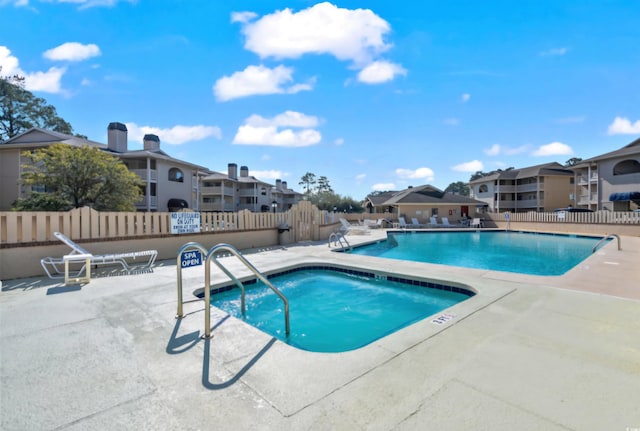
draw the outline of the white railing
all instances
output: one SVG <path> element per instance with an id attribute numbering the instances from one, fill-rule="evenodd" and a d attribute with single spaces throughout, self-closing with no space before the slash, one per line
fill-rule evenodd
<path id="1" fill-rule="evenodd" d="M 628 211 L 618 211 L 574 212 L 535 212 L 514 213 L 510 213 L 510 222 L 517 222 L 546 223 L 568 223 L 591 224 L 636 224 L 640 225 L 640 213 Z M 491 213 L 486 216 L 497 221 L 504 221 L 504 214 Z"/>

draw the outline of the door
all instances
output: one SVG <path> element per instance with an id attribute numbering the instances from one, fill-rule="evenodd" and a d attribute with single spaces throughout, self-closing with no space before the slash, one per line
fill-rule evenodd
<path id="1" fill-rule="evenodd" d="M 461 213 L 460 213 L 462 217 L 469 217 L 469 210 L 468 206 L 461 206 L 460 209 Z"/>

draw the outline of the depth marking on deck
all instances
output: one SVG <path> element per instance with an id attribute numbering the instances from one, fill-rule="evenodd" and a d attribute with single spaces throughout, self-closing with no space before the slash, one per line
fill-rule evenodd
<path id="1" fill-rule="evenodd" d="M 455 318 L 456 316 L 452 314 L 446 313 L 444 313 L 433 319 L 431 321 L 432 324 L 441 325 Z"/>

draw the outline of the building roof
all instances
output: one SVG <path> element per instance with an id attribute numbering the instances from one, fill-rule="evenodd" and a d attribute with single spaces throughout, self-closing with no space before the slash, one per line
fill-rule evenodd
<path id="1" fill-rule="evenodd" d="M 575 168 L 580 168 L 587 167 L 590 163 L 597 162 L 603 160 L 628 156 L 636 156 L 640 155 L 640 137 L 620 149 L 597 156 L 584 160 L 572 167 Z"/>
<path id="2" fill-rule="evenodd" d="M 425 185 L 413 187 L 394 193 L 384 201 L 374 204 L 380 206 L 413 205 L 477 205 L 486 206 L 486 203 L 469 197 L 445 192 L 431 185 Z"/>
<path id="3" fill-rule="evenodd" d="M 31 128 L 25 132 L 1 143 L 0 148 L 6 147 L 17 148 L 37 148 L 46 147 L 55 143 L 61 143 L 76 146 L 93 146 L 110 153 L 122 159 L 127 159 L 144 157 L 165 160 L 205 172 L 211 172 L 208 168 L 194 164 L 178 159 L 172 157 L 160 149 L 152 151 L 143 149 L 124 152 L 115 152 L 110 150 L 107 145 L 80 137 L 70 135 L 38 128 Z"/>
<path id="4" fill-rule="evenodd" d="M 504 171 L 495 172 L 471 181 L 470 184 L 484 183 L 488 181 L 492 181 L 497 179 L 504 180 L 502 179 L 510 180 L 543 176 L 572 176 L 574 175 L 573 171 L 556 162 L 552 162 L 519 169 L 512 169 Z"/>

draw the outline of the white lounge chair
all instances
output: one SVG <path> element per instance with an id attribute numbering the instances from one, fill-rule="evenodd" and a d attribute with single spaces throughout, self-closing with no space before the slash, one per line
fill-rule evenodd
<path id="1" fill-rule="evenodd" d="M 462 227 L 462 225 L 451 224 L 448 219 L 448 217 L 442 217 L 442 226 L 444 227 L 455 228 Z"/>
<path id="2" fill-rule="evenodd" d="M 400 216 L 398 219 L 398 226 L 403 229 L 409 228 L 412 227 L 411 225 L 407 223 L 404 217 Z"/>
<path id="3" fill-rule="evenodd" d="M 480 218 L 473 218 L 471 222 L 470 223 L 470 227 L 472 228 L 476 227 L 477 228 L 482 228 L 483 226 L 483 224 Z"/>
<path id="4" fill-rule="evenodd" d="M 427 227 L 425 224 L 421 223 L 420 222 L 417 218 L 413 217 L 412 220 L 411 227 L 419 228 L 423 228 Z"/>
<path id="5" fill-rule="evenodd" d="M 90 265 L 121 265 L 124 271 L 148 269 L 154 264 L 158 253 L 157 250 L 150 250 L 142 251 L 95 255 L 85 249 L 60 232 L 54 232 L 54 236 L 71 248 L 71 252 L 63 257 L 48 257 L 41 259 L 41 265 L 49 277 L 53 279 L 65 277 L 65 283 L 72 279 L 83 280 L 87 281 L 90 280 Z M 71 264 L 80 265 L 79 269 L 70 269 Z M 132 262 L 139 258 L 143 258 L 140 263 Z M 81 278 L 82 273 L 86 274 Z"/>
<path id="6" fill-rule="evenodd" d="M 433 216 L 429 219 L 430 221 L 429 226 L 434 228 L 443 227 L 443 225 L 438 223 L 437 220 L 437 216 Z"/>
<path id="7" fill-rule="evenodd" d="M 349 222 L 344 218 L 340 218 L 340 223 L 341 221 L 342 226 L 340 230 L 343 234 L 366 234 L 371 232 L 368 226 L 364 226 L 354 225 Z"/>

